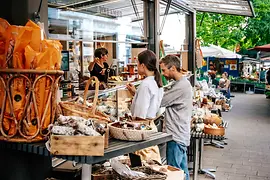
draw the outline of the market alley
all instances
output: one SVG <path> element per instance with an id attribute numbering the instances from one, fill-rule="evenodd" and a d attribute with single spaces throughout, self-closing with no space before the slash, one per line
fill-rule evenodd
<path id="1" fill-rule="evenodd" d="M 228 146 L 227 144 L 224 149 L 219 149 L 212 146 L 205 146 L 203 162 L 204 168 L 217 168 L 216 177 L 217 180 L 257 180 L 270 179 L 270 135 L 269 131 L 270 127 L 270 113 L 269 109 L 270 105 L 270 100 L 265 98 L 265 95 L 256 94 L 252 95 L 234 93 L 235 97 L 232 101 L 233 107 L 230 112 L 224 112 L 223 115 L 224 119 L 229 122 L 229 125 L 226 132 Z M 199 180 L 212 179 L 201 174 Z"/>

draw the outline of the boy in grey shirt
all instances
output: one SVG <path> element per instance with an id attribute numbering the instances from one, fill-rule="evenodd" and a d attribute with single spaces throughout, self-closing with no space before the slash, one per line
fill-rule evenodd
<path id="1" fill-rule="evenodd" d="M 190 124 L 192 112 L 192 88 L 190 82 L 183 75 L 181 71 L 181 60 L 176 56 L 168 55 L 160 61 L 160 65 L 163 75 L 168 79 L 174 79 L 175 83 L 170 90 L 165 93 L 161 105 L 162 107 L 166 107 L 165 119 L 165 128 L 167 133 L 173 135 L 173 141 L 167 143 L 167 163 L 172 166 L 183 169 L 186 174 L 186 179 L 189 180 L 189 176 L 187 158 L 187 148 L 190 143 Z"/>

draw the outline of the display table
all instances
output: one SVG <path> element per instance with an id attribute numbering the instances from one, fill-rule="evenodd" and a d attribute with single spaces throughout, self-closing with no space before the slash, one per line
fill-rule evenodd
<path id="1" fill-rule="evenodd" d="M 243 92 L 246 92 L 246 88 L 250 86 L 255 94 L 255 90 L 260 90 L 265 91 L 265 83 L 256 82 L 248 81 L 231 81 L 231 86 L 243 86 Z"/>
<path id="2" fill-rule="evenodd" d="M 51 169 L 51 160 L 52 156 L 45 146 L 44 142 L 42 143 L 33 143 L 29 144 L 25 143 L 20 143 L 0 142 L 1 155 L 0 156 L 2 162 L 0 167 L 1 169 L 1 177 L 6 180 L 16 179 L 27 180 L 44 180 L 50 173 L 48 169 Z M 111 139 L 109 143 L 109 148 L 104 151 L 104 156 L 100 157 L 86 156 L 57 156 L 55 157 L 73 161 L 83 164 L 82 175 L 82 179 L 90 180 L 91 176 L 91 164 L 98 163 L 111 158 L 130 153 L 155 145 L 161 144 L 172 140 L 172 136 L 165 133 L 158 132 L 152 134 L 148 140 L 139 142 L 133 142 L 123 141 Z M 8 164 L 3 163 L 8 161 Z M 19 165 L 18 162 L 22 162 Z M 30 161 L 26 161 L 26 159 Z"/>
<path id="3" fill-rule="evenodd" d="M 246 86 L 246 82 L 245 82 L 231 81 L 231 86 L 236 85 L 234 86 L 242 85 L 243 87 L 243 92 L 245 92 Z"/>
<path id="4" fill-rule="evenodd" d="M 225 137 L 223 136 L 219 136 L 206 134 L 202 132 L 191 131 L 191 143 L 188 150 L 188 156 L 189 162 L 193 162 L 193 180 L 197 180 L 198 178 L 198 173 L 205 174 L 206 174 L 215 179 L 215 175 L 211 172 L 215 172 L 217 170 L 213 169 L 203 169 L 203 165 L 202 161 L 203 153 L 204 141 L 205 139 L 212 140 L 216 140 L 220 141 L 225 139 Z"/>

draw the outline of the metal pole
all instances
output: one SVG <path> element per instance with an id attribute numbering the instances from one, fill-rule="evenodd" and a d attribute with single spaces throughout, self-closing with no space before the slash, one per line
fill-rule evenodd
<path id="1" fill-rule="evenodd" d="M 195 139 L 194 150 L 193 148 L 194 153 L 194 157 L 193 168 L 193 180 L 197 180 L 198 178 L 199 164 L 198 159 L 199 161 L 199 151 L 200 141 L 199 139 Z"/>
<path id="2" fill-rule="evenodd" d="M 209 69 L 209 57 L 207 57 L 207 72 Z"/>
<path id="3" fill-rule="evenodd" d="M 155 28 L 155 50 L 157 51 L 155 51 L 157 59 L 158 60 L 157 63 L 159 62 L 159 54 L 160 48 L 159 50 L 160 40 L 160 32 L 159 34 L 160 30 L 160 0 L 155 0 L 155 25 L 156 23 Z M 160 64 L 157 64 L 157 68 L 159 65 Z"/>
<path id="4" fill-rule="evenodd" d="M 195 59 L 195 46 L 196 28 L 196 12 L 190 12 L 190 14 L 188 16 L 188 25 L 190 29 L 189 36 L 188 35 L 189 40 L 188 51 L 188 70 L 191 71 L 194 76 L 192 76 L 190 80 L 191 80 L 191 84 L 194 86 L 196 74 L 195 68 L 196 70 Z"/>
<path id="5" fill-rule="evenodd" d="M 87 164 L 83 164 L 82 167 L 82 171 L 81 180 L 91 180 L 92 169 L 92 165 Z"/>

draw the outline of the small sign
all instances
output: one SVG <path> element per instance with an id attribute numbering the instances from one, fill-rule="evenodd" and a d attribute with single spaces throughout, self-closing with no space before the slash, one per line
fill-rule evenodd
<path id="1" fill-rule="evenodd" d="M 108 8 L 104 6 L 100 6 L 98 7 L 97 8 L 97 12 L 101 14 L 107 15 L 115 17 L 122 17 L 122 11 L 115 10 Z"/>
<path id="2" fill-rule="evenodd" d="M 233 64 L 237 64 L 237 60 L 226 60 L 225 64 L 228 65 Z"/>
<path id="3" fill-rule="evenodd" d="M 237 64 L 230 64 L 230 70 L 237 70 Z"/>
<path id="4" fill-rule="evenodd" d="M 229 67 L 229 65 L 224 65 L 224 68 L 228 69 Z"/>

